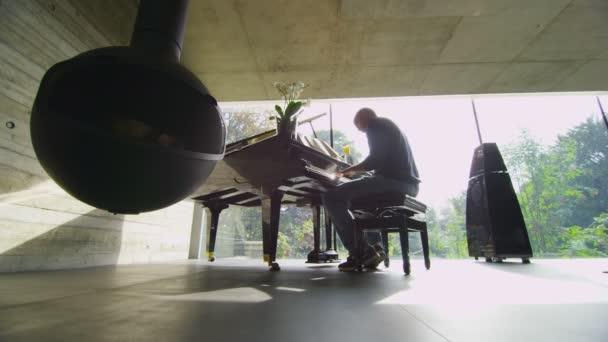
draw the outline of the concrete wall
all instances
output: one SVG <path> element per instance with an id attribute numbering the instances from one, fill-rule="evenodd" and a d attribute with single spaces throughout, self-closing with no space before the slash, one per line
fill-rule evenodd
<path id="1" fill-rule="evenodd" d="M 113 215 L 86 205 L 72 198 L 56 186 L 48 177 L 38 162 L 32 149 L 29 132 L 30 111 L 41 77 L 51 65 L 90 49 L 112 45 L 124 45 L 128 43 L 136 12 L 136 0 L 64 0 L 60 1 L 0 0 L 0 272 L 68 268 L 123 263 L 145 262 L 174 259 L 183 259 L 187 257 L 192 215 L 192 203 L 183 202 L 166 209 L 141 215 Z"/>

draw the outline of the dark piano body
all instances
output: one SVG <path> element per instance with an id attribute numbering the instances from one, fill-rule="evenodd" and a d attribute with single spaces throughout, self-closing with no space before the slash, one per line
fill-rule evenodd
<path id="1" fill-rule="evenodd" d="M 315 235 L 315 245 L 312 254 L 318 254 L 320 258 L 337 259 L 337 253 L 331 251 L 331 230 L 326 230 L 327 238 L 327 251 L 320 251 L 320 224 L 321 196 L 327 189 L 345 180 L 332 177 L 336 170 L 348 166 L 330 146 L 318 139 L 301 136 L 293 137 L 286 135 L 279 135 L 273 130 L 227 145 L 224 159 L 219 162 L 205 184 L 193 195 L 193 199 L 202 203 L 212 213 L 207 225 L 207 254 L 210 261 L 214 260 L 213 254 L 219 213 L 230 205 L 236 205 L 248 207 L 260 206 L 262 211 L 263 247 L 264 260 L 274 271 L 279 268 L 276 262 L 276 253 L 281 205 L 312 206 Z"/>
<path id="2" fill-rule="evenodd" d="M 207 255 L 210 261 L 214 260 L 213 254 L 220 212 L 231 205 L 250 207 L 260 206 L 262 211 L 263 247 L 264 261 L 268 263 L 271 270 L 280 270 L 276 257 L 281 205 L 308 206 L 312 207 L 315 245 L 308 258 L 310 262 L 334 261 L 338 259 L 338 255 L 332 249 L 331 221 L 325 220 L 326 250 L 320 250 L 321 196 L 327 189 L 349 180 L 343 177 L 337 178 L 335 172 L 350 165 L 340 160 L 340 155 L 327 144 L 319 139 L 298 135 L 279 135 L 273 130 L 227 145 L 224 159 L 220 161 L 204 185 L 193 194 L 192 198 L 210 210 L 211 218 L 206 224 L 207 244 Z"/>

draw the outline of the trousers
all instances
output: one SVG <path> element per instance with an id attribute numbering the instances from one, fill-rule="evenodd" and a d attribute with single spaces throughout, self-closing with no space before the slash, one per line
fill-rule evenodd
<path id="1" fill-rule="evenodd" d="M 357 247 L 354 242 L 355 238 L 354 216 L 350 210 L 352 200 L 369 196 L 392 192 L 400 192 L 412 196 L 416 196 L 419 190 L 418 183 L 409 183 L 393 179 L 383 177 L 382 175 L 372 175 L 344 183 L 331 189 L 324 194 L 323 199 L 323 204 L 329 217 L 330 217 L 341 240 L 351 256 L 357 256 Z M 380 234 L 376 234 L 376 241 L 372 241 L 372 236 L 368 236 L 368 243 L 372 244 L 381 240 Z"/>

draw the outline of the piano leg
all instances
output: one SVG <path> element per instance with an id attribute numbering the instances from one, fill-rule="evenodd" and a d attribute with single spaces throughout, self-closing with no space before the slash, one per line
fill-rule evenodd
<path id="1" fill-rule="evenodd" d="M 399 233 L 401 247 L 402 251 L 403 265 L 403 270 L 406 276 L 410 274 L 411 265 L 410 267 L 409 252 L 409 242 L 408 237 L 407 228 L 402 228 L 402 229 Z"/>
<path id="2" fill-rule="evenodd" d="M 321 213 L 320 206 L 316 205 L 317 206 L 313 206 L 313 224 L 314 246 L 314 250 L 318 252 L 320 251 L 320 219 Z"/>
<path id="3" fill-rule="evenodd" d="M 208 260 L 211 262 L 215 261 L 214 250 L 216 239 L 219 220 L 219 216 L 222 210 L 226 209 L 229 206 L 226 204 L 221 204 L 213 203 L 215 204 L 203 203 L 206 207 L 207 214 L 206 225 L 206 238 L 207 236 L 206 253 Z"/>
<path id="4" fill-rule="evenodd" d="M 323 253 L 327 262 L 340 261 L 339 256 L 335 248 L 335 232 L 332 228 L 332 222 L 329 216 L 325 210 L 324 216 L 325 220 L 326 245 L 326 249 Z M 334 248 L 332 248 L 332 235 L 334 235 L 333 239 L 334 241 Z"/>
<path id="5" fill-rule="evenodd" d="M 313 217 L 313 231 L 314 245 L 313 249 L 307 256 L 307 263 L 318 263 L 324 261 L 322 258 L 320 248 L 320 215 L 321 211 L 319 205 L 312 205 Z"/>
<path id="6" fill-rule="evenodd" d="M 324 215 L 325 219 L 326 247 L 325 251 L 321 251 L 320 243 L 321 229 L 321 206 L 313 206 L 313 222 L 314 244 L 314 249 L 308 254 L 307 263 L 312 263 L 331 262 L 339 260 L 338 255 L 332 248 L 332 237 L 331 220 L 327 214 Z"/>
<path id="7" fill-rule="evenodd" d="M 382 230 L 382 234 L 383 246 L 386 256 L 384 261 L 384 265 L 386 269 L 387 268 L 390 266 L 389 251 L 389 240 L 388 231 L 386 230 Z"/>
<path id="8" fill-rule="evenodd" d="M 281 202 L 283 195 L 282 191 L 274 190 L 269 197 L 261 200 L 263 235 L 263 243 L 264 261 L 268 263 L 271 271 L 276 271 L 280 270 L 279 264 L 276 261 L 276 257 L 278 238 Z"/>
<path id="9" fill-rule="evenodd" d="M 330 218 L 326 211 L 324 215 L 326 239 L 326 250 L 328 251 L 332 251 L 332 223 Z"/>

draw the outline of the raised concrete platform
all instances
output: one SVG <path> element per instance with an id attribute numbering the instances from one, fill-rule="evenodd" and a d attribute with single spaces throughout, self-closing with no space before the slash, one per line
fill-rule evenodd
<path id="1" fill-rule="evenodd" d="M 468 260 L 434 260 L 431 271 L 425 271 L 421 261 L 414 259 L 412 275 L 406 278 L 401 272 L 401 265 L 395 261 L 389 270 L 359 274 L 339 273 L 336 265 L 310 265 L 297 260 L 281 261 L 283 271 L 271 274 L 259 260 L 221 259 L 213 264 L 202 262 L 178 262 L 170 264 L 105 267 L 66 271 L 9 274 L 0 275 L 0 341 L 365 341 L 605 341 L 608 337 L 608 273 L 608 260 L 534 260 L 529 266 L 518 263 L 490 264 Z"/>

